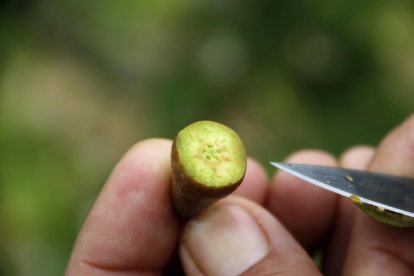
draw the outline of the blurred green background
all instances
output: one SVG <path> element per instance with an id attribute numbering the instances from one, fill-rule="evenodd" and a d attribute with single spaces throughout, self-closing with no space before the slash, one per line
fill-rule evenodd
<path id="1" fill-rule="evenodd" d="M 271 172 L 268 161 L 282 159 L 291 152 L 302 148 L 317 147 L 338 154 L 349 146 L 358 143 L 375 145 L 385 133 L 411 113 L 414 107 L 414 5 L 412 1 L 279 1 L 215 0 L 65 1 L 0 1 L 0 147 L 1 152 L 0 189 L 0 275 L 58 275 L 62 274 L 75 238 L 83 219 L 113 167 L 125 151 L 137 141 L 152 137 L 173 137 L 177 130 L 197 119 L 211 119 L 225 123 L 237 130 L 246 144 L 249 155 L 254 156 Z"/>

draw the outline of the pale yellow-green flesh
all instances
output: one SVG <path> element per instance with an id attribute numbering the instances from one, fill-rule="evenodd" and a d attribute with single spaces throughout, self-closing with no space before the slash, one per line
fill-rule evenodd
<path id="1" fill-rule="evenodd" d="M 199 121 L 188 126 L 179 132 L 176 140 L 176 144 L 180 161 L 186 173 L 196 181 L 207 186 L 220 187 L 238 182 L 244 175 L 246 168 L 246 155 L 244 147 L 238 135 L 231 129 L 221 124 L 210 121 Z"/>
<path id="2" fill-rule="evenodd" d="M 406 228 L 407 227 L 414 227 L 414 218 L 399 214 L 376 207 L 372 205 L 363 203 L 357 195 L 352 195 L 351 200 L 362 210 L 367 214 L 379 221 L 384 223 L 398 227 Z"/>

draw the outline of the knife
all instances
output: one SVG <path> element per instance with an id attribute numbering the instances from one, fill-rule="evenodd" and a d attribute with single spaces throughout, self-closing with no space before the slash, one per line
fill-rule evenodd
<path id="1" fill-rule="evenodd" d="M 351 197 L 356 198 L 361 202 L 411 217 L 414 217 L 414 179 L 360 170 L 305 164 L 296 164 L 276 162 L 271 162 L 272 165 L 279 169 L 287 172 L 307 182 L 336 193 L 346 197 Z"/>

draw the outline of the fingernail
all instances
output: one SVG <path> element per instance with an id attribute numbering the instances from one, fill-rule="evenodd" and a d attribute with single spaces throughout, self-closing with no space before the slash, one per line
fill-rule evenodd
<path id="1" fill-rule="evenodd" d="M 184 248 L 189 254 L 186 256 L 191 256 L 193 263 L 200 269 L 203 274 L 212 275 L 237 275 L 247 270 L 266 256 L 270 249 L 270 245 L 263 231 L 255 220 L 241 207 L 229 205 L 215 208 L 208 213 L 189 223 L 185 231 L 183 243 Z"/>

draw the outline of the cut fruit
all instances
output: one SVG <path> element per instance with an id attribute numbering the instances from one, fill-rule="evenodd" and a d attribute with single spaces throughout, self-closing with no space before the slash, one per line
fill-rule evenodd
<path id="1" fill-rule="evenodd" d="M 172 196 L 174 205 L 179 214 L 185 217 L 189 217 L 198 213 L 219 199 L 234 191 L 242 181 L 245 174 L 247 161 L 246 153 L 242 142 L 237 133 L 225 125 L 211 121 L 198 121 L 186 127 L 179 132 L 174 140 L 171 153 L 171 160 L 173 177 L 172 186 Z"/>

